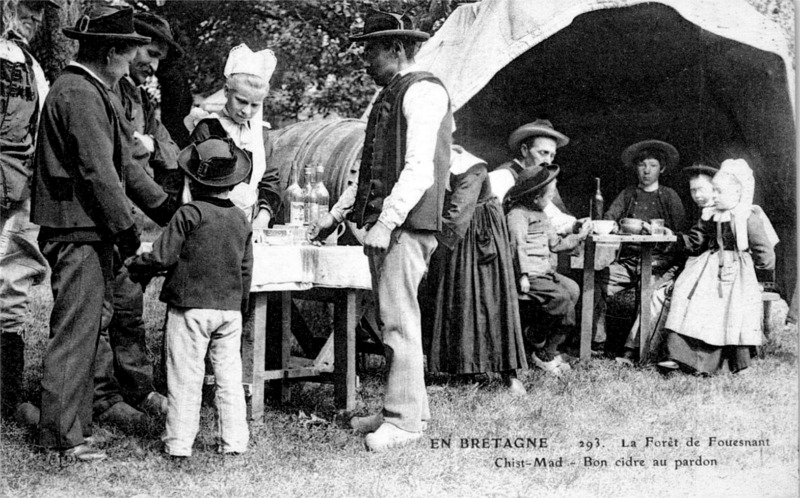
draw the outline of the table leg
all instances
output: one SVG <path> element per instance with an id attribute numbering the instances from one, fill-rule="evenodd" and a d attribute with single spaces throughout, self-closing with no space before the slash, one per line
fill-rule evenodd
<path id="1" fill-rule="evenodd" d="M 592 328 L 594 316 L 595 268 L 594 270 L 595 258 L 595 243 L 590 236 L 585 240 L 582 300 L 579 355 L 581 361 L 588 361 L 591 356 L 591 350 Z"/>
<path id="2" fill-rule="evenodd" d="M 356 382 L 355 359 L 356 297 L 358 293 L 350 288 L 340 293 L 334 304 L 334 391 L 336 407 L 350 411 L 355 409 L 355 392 Z"/>
<path id="3" fill-rule="evenodd" d="M 255 293 L 251 295 L 255 298 L 254 336 L 254 340 L 252 368 L 253 388 L 251 402 L 251 420 L 260 421 L 263 417 L 265 388 L 264 379 L 266 348 L 266 332 L 268 297 L 267 293 Z"/>
<path id="4" fill-rule="evenodd" d="M 282 325 L 281 356 L 281 364 L 280 368 L 286 371 L 289 367 L 289 362 L 291 354 L 292 334 L 292 291 L 281 291 Z M 279 390 L 279 399 L 281 403 L 289 401 L 290 393 L 290 388 L 288 380 L 281 380 Z"/>
<path id="5" fill-rule="evenodd" d="M 639 286 L 640 284 L 640 301 L 639 305 L 640 311 L 639 331 L 640 345 L 639 360 L 642 365 L 648 363 L 648 356 L 650 352 L 651 330 L 651 317 L 652 285 L 652 256 L 653 246 L 650 244 L 641 244 L 641 272 Z"/>

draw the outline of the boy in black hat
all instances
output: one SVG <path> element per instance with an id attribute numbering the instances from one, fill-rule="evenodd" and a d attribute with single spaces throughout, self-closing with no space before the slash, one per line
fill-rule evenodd
<path id="1" fill-rule="evenodd" d="M 216 392 L 220 422 L 221 453 L 243 453 L 247 450 L 248 434 L 240 352 L 242 325 L 241 310 L 246 309 L 252 273 L 252 228 L 245 215 L 229 198 L 230 190 L 249 175 L 251 168 L 250 158 L 229 139 L 211 138 L 183 149 L 178 159 L 179 165 L 191 179 L 193 201 L 181 206 L 153 246 L 152 252 L 138 256 L 127 264 L 133 281 L 145 281 L 159 271 L 168 270 L 159 299 L 169 305 L 165 343 L 167 361 L 168 411 L 164 436 L 165 452 L 171 456 L 189 457 L 198 430 L 206 351 L 208 350 L 216 375 Z"/>
<path id="2" fill-rule="evenodd" d="M 526 327 L 526 333 L 531 330 L 528 340 L 532 342 L 534 351 L 530 358 L 535 366 L 557 376 L 571 368 L 559 353 L 558 348 L 576 323 L 576 307 L 580 291 L 578 284 L 566 277 L 557 273 L 551 257 L 552 253 L 572 250 L 585 239 L 591 228 L 591 222 L 582 223 L 578 234 L 559 236 L 544 210 L 555 194 L 559 166 L 549 165 L 537 171 L 530 169 L 523 170 L 514 186 L 506 194 L 508 212 L 507 221 L 519 284 L 521 304 L 520 309 L 522 323 L 532 323 L 531 310 L 523 304 L 533 302 L 546 317 L 545 323 L 537 323 L 535 327 Z"/>

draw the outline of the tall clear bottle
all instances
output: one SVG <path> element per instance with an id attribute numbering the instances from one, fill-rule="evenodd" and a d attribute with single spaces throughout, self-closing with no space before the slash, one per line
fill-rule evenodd
<path id="1" fill-rule="evenodd" d="M 316 182 L 313 187 L 316 194 L 316 200 L 318 207 L 317 215 L 318 219 L 322 219 L 329 211 L 330 195 L 324 183 L 324 167 L 321 163 L 316 166 Z"/>
<path id="2" fill-rule="evenodd" d="M 604 198 L 603 198 L 600 186 L 600 178 L 595 178 L 596 182 L 596 191 L 591 201 L 591 205 L 590 214 L 592 220 L 599 220 L 603 219 L 604 209 Z"/>
<path id="3" fill-rule="evenodd" d="M 305 215 L 303 192 L 299 184 L 299 172 L 298 168 L 292 168 L 292 182 L 287 188 L 284 194 L 284 222 L 289 225 L 300 226 L 304 225 Z"/>
<path id="4" fill-rule="evenodd" d="M 305 210 L 304 224 L 309 225 L 315 222 L 318 218 L 318 205 L 316 197 L 316 192 L 314 188 L 315 180 L 315 168 L 312 166 L 305 168 L 305 182 L 303 188 L 304 212 Z"/>
<path id="5" fill-rule="evenodd" d="M 316 182 L 314 185 L 314 190 L 316 194 L 317 210 L 317 219 L 322 220 L 329 212 L 330 195 L 324 183 L 324 167 L 322 164 L 318 164 L 315 169 L 316 173 Z M 335 232 L 325 239 L 325 245 L 336 245 L 336 238 Z"/>

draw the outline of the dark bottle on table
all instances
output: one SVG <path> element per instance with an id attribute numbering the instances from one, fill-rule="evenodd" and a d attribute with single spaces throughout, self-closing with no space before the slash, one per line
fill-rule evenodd
<path id="1" fill-rule="evenodd" d="M 604 201 L 601 190 L 600 185 L 600 178 L 595 178 L 597 187 L 596 186 L 596 191 L 591 201 L 590 206 L 591 204 L 590 215 L 592 220 L 599 220 L 603 219 L 604 209 Z"/>

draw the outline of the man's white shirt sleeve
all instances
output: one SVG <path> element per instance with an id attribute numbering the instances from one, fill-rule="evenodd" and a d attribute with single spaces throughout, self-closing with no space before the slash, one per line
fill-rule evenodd
<path id="1" fill-rule="evenodd" d="M 403 100 L 403 110 L 407 125 L 404 167 L 390 194 L 385 199 L 379 221 L 392 230 L 403 223 L 411 210 L 419 201 L 427 189 L 434 185 L 435 177 L 434 157 L 437 144 L 438 132 L 449 105 L 449 99 L 446 91 L 441 85 L 428 81 L 420 81 L 408 87 Z"/>

